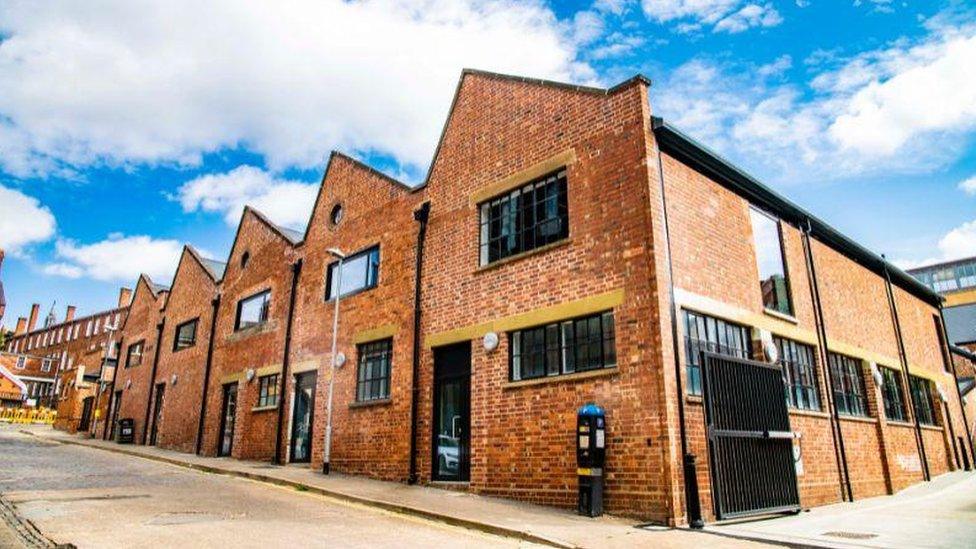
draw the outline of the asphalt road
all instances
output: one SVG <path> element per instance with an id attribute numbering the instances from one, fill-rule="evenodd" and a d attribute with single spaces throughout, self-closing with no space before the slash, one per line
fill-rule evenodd
<path id="1" fill-rule="evenodd" d="M 515 547 L 527 544 L 426 520 L 408 517 L 302 492 L 239 479 L 197 472 L 164 464 L 76 446 L 49 443 L 18 433 L 15 428 L 5 424 L 0 427 L 0 492 L 15 506 L 19 515 L 33 522 L 46 536 L 59 543 L 71 543 L 81 547 L 266 547 Z M 6 547 L 11 537 L 0 528 L 0 546 Z"/>

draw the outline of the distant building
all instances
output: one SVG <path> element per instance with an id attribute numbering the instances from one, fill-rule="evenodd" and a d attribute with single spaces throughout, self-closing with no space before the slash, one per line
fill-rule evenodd
<path id="1" fill-rule="evenodd" d="M 976 348 L 976 256 L 962 259 L 930 265 L 906 271 L 934 291 L 942 295 L 946 299 L 943 309 L 948 339 L 954 345 Z"/>
<path id="2" fill-rule="evenodd" d="M 2 278 L 0 278 L 0 321 L 2 321 L 4 315 L 6 304 L 4 291 L 3 286 Z M 4 253 L 3 249 L 0 249 L 0 269 L 2 269 L 2 265 L 4 257 Z"/>

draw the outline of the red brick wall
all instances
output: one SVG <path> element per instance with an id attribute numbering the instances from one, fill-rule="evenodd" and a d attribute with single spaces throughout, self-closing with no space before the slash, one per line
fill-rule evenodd
<path id="1" fill-rule="evenodd" d="M 122 343 L 115 383 L 115 390 L 122 390 L 121 403 L 118 409 L 117 419 L 130 418 L 134 420 L 134 443 L 142 443 L 146 426 L 146 411 L 151 392 L 153 360 L 156 351 L 158 331 L 157 326 L 162 319 L 162 310 L 167 294 L 164 290 L 155 296 L 144 275 L 138 280 L 128 318 L 122 329 Z M 142 362 L 137 366 L 127 367 L 128 347 L 140 341 L 144 341 Z"/>

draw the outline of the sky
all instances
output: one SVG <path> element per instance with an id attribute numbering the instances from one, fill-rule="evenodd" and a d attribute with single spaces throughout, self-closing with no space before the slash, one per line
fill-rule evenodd
<path id="1" fill-rule="evenodd" d="M 976 7 L 964 1 L 833 0 L 591 0 L 568 2 L 497 0 L 280 0 L 275 2 L 92 0 L 88 2 L 3 0 L 0 4 L 0 245 L 7 253 L 1 274 L 9 305 L 2 323 L 10 329 L 35 301 L 63 316 L 66 304 L 78 305 L 79 315 L 113 307 L 120 286 L 132 287 L 142 271 L 163 284 L 171 280 L 183 243 L 190 243 L 208 257 L 225 259 L 244 205 L 251 204 L 282 225 L 304 229 L 330 150 L 343 151 L 409 184 L 420 183 L 426 173 L 460 73 L 466 67 L 596 86 L 611 86 L 639 73 L 651 78 L 650 109 L 875 252 L 907 267 L 976 254 Z"/>

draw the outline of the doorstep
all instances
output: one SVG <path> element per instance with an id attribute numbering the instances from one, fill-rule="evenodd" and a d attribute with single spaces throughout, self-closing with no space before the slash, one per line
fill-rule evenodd
<path id="1" fill-rule="evenodd" d="M 140 445 L 123 445 L 98 439 L 81 438 L 48 428 L 24 428 L 22 432 L 45 440 L 88 447 L 157 461 L 205 472 L 239 477 L 313 493 L 398 513 L 405 514 L 552 547 L 567 548 L 601 546 L 613 541 L 634 540 L 633 536 L 641 532 L 636 522 L 609 516 L 590 518 L 577 515 L 572 511 L 475 494 L 446 488 L 442 483 L 432 486 L 409 485 L 335 473 L 327 476 L 309 467 L 277 466 L 264 462 L 205 457 Z M 668 535 L 680 536 L 686 533 L 672 529 Z M 645 541 L 656 545 L 653 536 Z"/>

